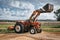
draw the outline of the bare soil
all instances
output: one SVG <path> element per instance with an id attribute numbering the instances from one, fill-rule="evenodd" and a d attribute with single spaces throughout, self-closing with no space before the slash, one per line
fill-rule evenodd
<path id="1" fill-rule="evenodd" d="M 43 31 L 42 33 L 32 34 L 28 33 L 30 32 L 26 33 L 20 33 L 22 34 L 13 33 L 1 34 L 0 35 L 0 40 L 60 40 L 60 32 L 55 33 L 51 32 L 53 33 L 49 32 L 45 32 Z"/>

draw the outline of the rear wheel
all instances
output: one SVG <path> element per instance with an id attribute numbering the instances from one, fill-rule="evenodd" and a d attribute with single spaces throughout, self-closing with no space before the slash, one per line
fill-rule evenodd
<path id="1" fill-rule="evenodd" d="M 16 33 L 20 33 L 24 32 L 24 26 L 21 24 L 17 25 L 15 25 L 14 29 Z"/>
<path id="2" fill-rule="evenodd" d="M 33 26 L 30 31 L 31 34 L 36 34 L 37 32 L 35 28 Z"/>

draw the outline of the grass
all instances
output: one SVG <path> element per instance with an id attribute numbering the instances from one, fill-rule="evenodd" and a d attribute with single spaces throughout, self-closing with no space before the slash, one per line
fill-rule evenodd
<path id="1" fill-rule="evenodd" d="M 14 30 L 11 31 L 6 29 L 0 29 L 0 33 L 14 33 Z"/>
<path id="2" fill-rule="evenodd" d="M 52 32 L 60 32 L 60 28 L 43 28 L 43 31 Z"/>
<path id="3" fill-rule="evenodd" d="M 60 28 L 60 25 L 56 26 L 51 27 L 53 28 Z"/>
<path id="4" fill-rule="evenodd" d="M 54 26 L 55 25 L 51 26 L 42 26 L 43 31 L 52 32 L 60 32 L 60 25 Z"/>
<path id="5" fill-rule="evenodd" d="M 14 33 L 14 30 L 11 31 L 9 30 L 6 29 L 10 26 L 14 26 L 14 24 L 0 24 L 0 33 Z"/>
<path id="6" fill-rule="evenodd" d="M 42 26 L 43 31 L 52 32 L 60 32 L 60 25 L 56 25 L 58 26 Z M 0 33 L 14 33 L 14 30 L 12 31 L 7 30 L 7 29 L 9 26 L 13 26 L 15 24 L 0 24 Z M 1 30 L 1 28 L 2 28 L 2 29 Z M 5 28 L 5 29 L 4 30 L 4 28 Z"/>
<path id="7" fill-rule="evenodd" d="M 40 26 L 43 28 L 60 28 L 60 25 L 55 25 L 57 26 L 52 25 L 54 26 Z"/>
<path id="8" fill-rule="evenodd" d="M 10 26 L 15 26 L 12 24 L 0 24 L 0 28 L 6 28 Z"/>

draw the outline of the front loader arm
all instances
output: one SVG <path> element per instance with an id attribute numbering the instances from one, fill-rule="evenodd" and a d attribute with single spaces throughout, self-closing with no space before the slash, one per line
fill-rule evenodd
<path id="1" fill-rule="evenodd" d="M 33 12 L 29 19 L 35 21 L 36 18 L 42 13 L 44 13 L 48 12 L 41 9 L 39 9 L 34 11 Z"/>
<path id="2" fill-rule="evenodd" d="M 41 9 L 40 9 L 33 11 L 33 12 L 29 19 L 35 21 L 36 18 L 42 13 L 51 13 L 49 12 L 53 11 L 53 5 L 48 3 L 49 4 L 47 4 Z"/>
<path id="3" fill-rule="evenodd" d="M 33 12 L 31 16 L 30 15 L 30 20 L 34 20 L 40 15 L 40 11 L 36 10 L 34 11 Z"/>

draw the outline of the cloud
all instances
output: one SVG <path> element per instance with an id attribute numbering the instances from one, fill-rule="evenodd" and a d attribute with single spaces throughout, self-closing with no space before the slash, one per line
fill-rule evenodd
<path id="1" fill-rule="evenodd" d="M 8 3 L 8 5 L 6 5 L 6 7 L 0 8 L 1 13 L 0 14 L 1 16 L 0 16 L 0 19 L 8 19 L 11 20 L 12 19 L 12 20 L 23 20 L 23 19 L 28 19 L 34 9 L 34 5 L 31 4 L 31 3 L 28 2 L 26 3 L 26 2 L 23 2 L 21 1 L 21 3 L 19 1 L 12 1 L 11 3 Z M 17 9 L 14 9 L 14 8 L 17 8 Z M 9 5 L 9 7 L 7 7 Z M 13 9 L 12 11 L 11 9 Z M 20 10 L 21 8 L 22 10 Z M 12 8 L 12 7 L 14 7 Z M 29 6 L 28 5 L 29 5 Z M 18 9 L 19 9 L 19 10 Z M 25 18 L 26 17 L 26 18 Z"/>
<path id="2" fill-rule="evenodd" d="M 55 14 L 53 13 L 44 13 L 43 15 L 43 13 L 36 19 L 42 20 L 40 19 L 44 20 L 48 19 L 55 20 L 57 19 L 53 17 L 55 17 Z"/>
<path id="3" fill-rule="evenodd" d="M 11 1 L 10 6 L 16 7 L 20 8 L 20 5 L 19 7 L 20 3 L 19 1 Z"/>
<path id="4" fill-rule="evenodd" d="M 50 3 L 54 5 L 54 11 L 60 8 L 60 3 L 59 5 L 60 1 L 58 0 L 0 0 L 0 12 L 0 19 L 4 19 L 17 20 L 24 19 L 28 19 L 32 13 L 35 9 L 38 9 L 42 7 L 47 3 Z M 51 14 L 41 14 L 39 17 L 39 19 L 57 19 L 53 17 L 56 15 L 53 13 L 49 13 Z M 1 5 L 3 5 L 5 6 L 1 6 Z M 52 15 L 52 16 L 51 17 L 51 15 Z"/>
<path id="5" fill-rule="evenodd" d="M 57 5 L 60 5 L 60 0 L 52 0 L 50 1 Z"/>
<path id="6" fill-rule="evenodd" d="M 35 11 L 34 6 L 33 4 L 32 6 L 32 4 L 28 2 L 24 2 L 20 1 L 21 2 L 17 1 L 12 1 L 14 2 L 11 2 L 10 6 L 16 7 L 22 9 L 26 9 L 23 11 L 24 10 L 19 11 L 21 12 L 17 11 L 16 15 L 20 16 L 22 15 L 22 16 L 26 15 L 24 16 L 29 17 L 31 14 L 34 9 Z M 20 14 L 21 15 L 19 15 L 19 14 Z M 28 16 L 28 14 L 29 14 L 29 15 Z"/>
<path id="7" fill-rule="evenodd" d="M 16 7 L 22 9 L 34 9 L 34 7 L 31 3 L 27 2 L 26 4 L 26 2 L 18 1 L 12 1 L 10 4 L 10 6 Z"/>

